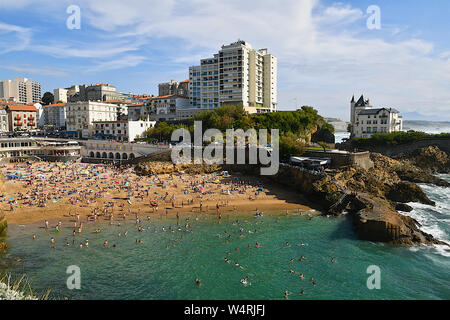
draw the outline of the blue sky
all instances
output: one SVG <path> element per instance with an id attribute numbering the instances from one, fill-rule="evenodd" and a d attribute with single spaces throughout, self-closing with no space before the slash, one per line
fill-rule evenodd
<path id="1" fill-rule="evenodd" d="M 450 121 L 450 44 L 448 40 L 450 2 L 445 0 L 423 1 L 362 0 L 356 1 L 304 0 L 230 0 L 226 1 L 198 0 L 185 1 L 171 0 L 162 1 L 66 0 L 0 0 L 0 79 L 24 76 L 41 82 L 45 91 L 74 84 L 107 83 L 115 85 L 119 91 L 156 94 L 158 82 L 188 79 L 188 66 L 198 64 L 200 57 L 210 57 L 222 44 L 233 42 L 239 38 L 248 41 L 254 48 L 267 48 L 279 58 L 278 89 L 280 110 L 295 109 L 295 97 L 300 105 L 312 105 L 324 115 L 348 119 L 350 96 L 364 94 L 377 107 L 394 107 L 399 109 L 406 118 L 419 118 Z M 81 12 L 81 30 L 70 30 L 66 27 L 67 9 L 71 5 L 79 5 Z M 381 11 L 381 30 L 370 30 L 365 26 L 369 15 L 366 10 L 371 5 L 378 5 Z"/>

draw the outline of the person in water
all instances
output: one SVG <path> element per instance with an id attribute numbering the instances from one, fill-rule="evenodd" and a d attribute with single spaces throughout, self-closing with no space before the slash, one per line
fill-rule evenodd
<path id="1" fill-rule="evenodd" d="M 197 276 L 195 280 L 195 281 L 198 287 L 199 286 L 201 285 L 201 282 Z"/>

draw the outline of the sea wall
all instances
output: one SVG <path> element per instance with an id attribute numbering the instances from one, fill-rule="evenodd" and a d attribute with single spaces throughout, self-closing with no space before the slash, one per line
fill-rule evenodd
<path id="1" fill-rule="evenodd" d="M 365 169 L 373 168 L 374 165 L 370 158 L 370 152 L 359 152 L 355 153 L 353 152 L 347 153 L 329 152 L 325 152 L 317 150 L 309 150 L 303 155 L 308 157 L 331 158 L 332 162 L 331 164 L 332 168 L 338 168 L 346 166 L 358 166 Z"/>
<path id="2" fill-rule="evenodd" d="M 441 139 L 425 139 L 412 142 L 411 143 L 395 145 L 391 146 L 387 145 L 379 146 L 369 146 L 359 147 L 360 150 L 363 150 L 382 154 L 390 157 L 402 154 L 407 154 L 419 149 L 425 148 L 431 146 L 437 146 L 441 150 L 449 154 L 450 154 L 450 138 L 445 138 Z M 336 147 L 340 149 L 345 150 L 353 151 L 354 147 L 349 143 L 344 143 L 340 144 L 336 144 Z"/>

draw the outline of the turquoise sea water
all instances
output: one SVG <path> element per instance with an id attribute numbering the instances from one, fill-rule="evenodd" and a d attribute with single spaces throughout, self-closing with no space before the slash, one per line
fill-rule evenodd
<path id="1" fill-rule="evenodd" d="M 0 271 L 8 272 L 18 277 L 26 273 L 35 292 L 43 292 L 51 288 L 51 298 L 96 299 L 284 299 L 284 291 L 290 291 L 289 299 L 450 299 L 450 252 L 442 246 L 410 248 L 390 246 L 357 240 L 349 215 L 336 218 L 317 217 L 310 221 L 307 216 L 280 214 L 256 218 L 250 215 L 225 215 L 220 222 L 216 217 L 201 217 L 198 221 L 192 215 L 189 222 L 192 232 L 177 231 L 177 220 L 167 220 L 152 216 L 151 221 L 142 222 L 143 232 L 138 232 L 133 219 L 111 225 L 105 222 L 86 224 L 81 235 L 76 235 L 74 245 L 71 225 L 64 225 L 59 233 L 45 230 L 42 225 L 10 226 L 6 239 L 9 246 L 7 253 L 0 257 Z M 450 196 L 446 189 L 423 185 L 424 190 L 437 204 L 436 208 L 413 203 L 414 211 L 409 214 L 422 223 L 422 229 L 445 241 L 450 242 Z M 81 290 L 67 289 L 67 266 L 78 265 L 81 271 Z M 381 290 L 367 289 L 367 267 L 377 265 L 381 270 Z M 240 281 L 247 276 L 251 277 L 246 288 Z M 50 248 L 50 237 L 56 238 L 55 248 Z M 79 248 L 85 239 L 89 239 L 89 247 Z M 195 277 L 201 279 L 201 287 L 196 286 Z M 179 223 L 183 231 L 185 222 L 183 217 Z M 103 247 L 104 240 L 109 240 L 109 247 Z M 101 233 L 92 233 L 95 228 L 101 228 Z M 311 276 L 316 280 L 316 286 L 310 283 Z M 305 280 L 300 280 L 299 273 L 304 273 Z M 142 239 L 142 244 L 136 244 L 136 239 Z M 168 231 L 169 226 L 176 230 L 172 233 Z M 299 262 L 301 255 L 308 259 Z M 66 237 L 71 246 L 66 248 Z M 31 239 L 35 232 L 37 240 Z M 254 247 L 256 242 L 260 244 L 259 248 Z M 333 257 L 337 263 L 330 262 Z M 302 289 L 306 294 L 300 295 Z"/>
<path id="2" fill-rule="evenodd" d="M 356 240 L 349 217 L 333 219 L 318 217 L 312 220 L 297 216 L 280 217 L 278 223 L 275 216 L 259 218 L 240 219 L 243 237 L 239 237 L 240 227 L 232 222 L 234 218 L 225 219 L 219 224 L 217 219 L 191 220 L 192 233 L 180 232 L 163 232 L 161 227 L 176 226 L 176 221 L 158 220 L 143 223 L 145 232 L 138 232 L 131 221 L 120 226 L 101 224 L 102 232 L 98 234 L 91 233 L 97 225 L 88 225 L 82 235 L 76 235 L 76 246 L 65 247 L 65 238 L 72 239 L 71 228 L 63 228 L 58 235 L 41 228 L 12 226 L 7 239 L 10 249 L 1 259 L 3 266 L 16 275 L 27 274 L 35 291 L 44 291 L 50 287 L 52 298 L 89 299 L 283 299 L 284 290 L 291 292 L 289 299 L 450 299 L 450 283 L 449 258 L 432 248 L 421 248 L 417 250 L 398 248 Z M 81 268 L 81 290 L 68 290 L 66 284 L 66 268 L 72 264 Z M 369 290 L 366 285 L 367 277 L 366 268 L 371 265 L 378 265 L 381 269 L 381 290 Z M 249 283 L 246 288 L 239 280 L 250 275 Z M 78 248 L 85 238 L 89 238 L 89 247 Z M 54 236 L 56 240 L 55 248 L 51 250 L 49 238 Z M 197 276 L 203 282 L 199 288 L 194 282 Z M 225 230 L 232 236 L 227 245 Z M 315 287 L 309 282 L 311 276 L 317 281 Z M 300 262 L 296 260 L 304 255 L 308 260 Z M 109 247 L 103 248 L 104 239 L 109 241 Z M 33 240 L 31 236 L 35 231 L 39 239 Z M 299 273 L 305 274 L 305 280 L 299 279 Z M 136 239 L 143 239 L 143 244 L 136 244 Z M 129 230 L 128 237 L 122 236 L 125 230 Z M 255 248 L 255 242 L 260 242 L 261 248 Z M 305 290 L 305 296 L 298 295 L 301 290 Z M 335 258 L 337 263 L 331 263 L 331 258 Z M 230 263 L 223 261 L 226 256 Z M 122 237 L 116 236 L 120 230 Z M 241 267 L 234 266 L 237 261 Z"/>

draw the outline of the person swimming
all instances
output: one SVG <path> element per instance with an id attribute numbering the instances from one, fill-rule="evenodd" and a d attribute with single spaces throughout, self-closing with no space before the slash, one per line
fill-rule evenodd
<path id="1" fill-rule="evenodd" d="M 195 281 L 198 287 L 199 286 L 201 285 L 201 282 L 197 276 L 195 280 Z"/>
<path id="2" fill-rule="evenodd" d="M 300 279 L 304 280 L 304 276 L 302 272 L 299 276 Z"/>

